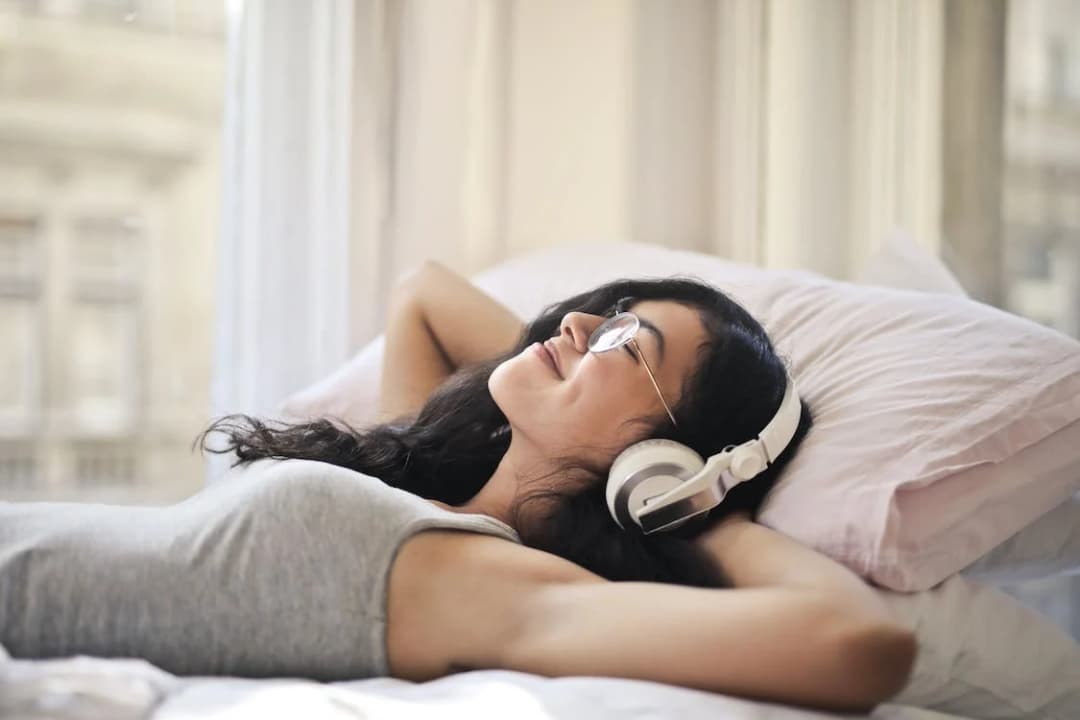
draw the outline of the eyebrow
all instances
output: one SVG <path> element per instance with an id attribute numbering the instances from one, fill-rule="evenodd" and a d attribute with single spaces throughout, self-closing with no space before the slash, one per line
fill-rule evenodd
<path id="1" fill-rule="evenodd" d="M 659 360 L 658 365 L 663 364 L 665 349 L 665 339 L 663 334 L 655 324 L 638 314 L 636 312 L 640 325 L 644 328 L 652 332 L 657 342 L 659 350 Z"/>

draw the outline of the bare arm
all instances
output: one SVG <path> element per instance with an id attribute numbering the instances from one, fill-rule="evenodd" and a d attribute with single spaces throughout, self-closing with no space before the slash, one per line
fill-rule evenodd
<path id="1" fill-rule="evenodd" d="M 535 590 L 521 632 L 506 648 L 501 667 L 550 676 L 597 675 L 643 679 L 768 701 L 794 704 L 835 711 L 867 711 L 898 693 L 907 681 L 915 656 L 915 642 L 911 631 L 888 621 L 849 616 L 842 605 L 823 593 L 780 587 L 768 587 L 719 590 L 640 582 L 548 584 Z"/>
<path id="2" fill-rule="evenodd" d="M 737 513 L 711 528 L 705 541 L 736 588 L 731 590 L 692 588 L 649 583 L 546 584 L 535 595 L 520 639 L 506 660 L 508 666 L 542 674 L 596 674 L 647 679 L 762 699 L 843 711 L 866 711 L 900 691 L 908 680 L 918 650 L 912 630 L 893 621 L 885 604 L 861 579 L 836 562 Z"/>
<path id="3" fill-rule="evenodd" d="M 434 261 L 429 260 L 405 277 L 394 289 L 388 314 L 380 397 L 380 421 L 418 411 L 432 391 L 459 367 L 496 356 L 512 347 L 524 329 L 522 321 L 508 309 L 463 277 Z"/>
<path id="4" fill-rule="evenodd" d="M 737 587 L 783 586 L 819 591 L 848 606 L 853 614 L 884 617 L 888 607 L 878 594 L 861 578 L 845 566 L 781 533 L 751 521 L 746 511 L 739 511 L 724 518 L 694 538 L 717 562 L 725 576 Z"/>
<path id="5" fill-rule="evenodd" d="M 775 702 L 844 711 L 865 711 L 895 695 L 906 684 L 917 652 L 913 632 L 872 609 L 853 610 L 849 602 L 814 588 L 785 586 L 780 582 L 750 588 L 709 589 L 645 582 L 611 582 L 557 556 L 490 537 L 453 531 L 432 530 L 421 533 L 403 547 L 392 579 L 389 630 L 399 650 L 392 666 L 395 675 L 419 681 L 463 669 L 502 668 L 550 676 L 589 675 L 642 679 Z"/>

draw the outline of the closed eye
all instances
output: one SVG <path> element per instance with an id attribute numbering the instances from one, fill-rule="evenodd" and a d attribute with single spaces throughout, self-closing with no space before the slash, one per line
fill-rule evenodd
<path id="1" fill-rule="evenodd" d="M 640 364 L 640 362 L 637 357 L 637 356 L 630 347 L 629 342 L 622 347 L 628 352 L 635 362 L 635 363 Z"/>

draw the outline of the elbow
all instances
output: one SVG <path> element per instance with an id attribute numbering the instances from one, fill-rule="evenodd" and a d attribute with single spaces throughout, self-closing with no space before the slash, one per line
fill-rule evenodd
<path id="1" fill-rule="evenodd" d="M 918 643 L 914 632 L 909 628 L 893 623 L 880 623 L 863 628 L 849 636 L 842 651 L 848 667 L 848 686 L 851 696 L 852 710 L 869 713 L 877 705 L 893 698 L 905 688 L 910 680 L 918 653 Z"/>

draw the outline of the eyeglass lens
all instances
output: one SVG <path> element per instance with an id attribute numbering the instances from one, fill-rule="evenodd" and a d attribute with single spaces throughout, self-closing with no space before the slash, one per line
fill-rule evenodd
<path id="1" fill-rule="evenodd" d="M 639 324 L 637 318 L 631 314 L 623 314 L 607 320 L 595 329 L 589 341 L 589 349 L 594 352 L 603 352 L 621 346 L 630 340 L 636 334 Z"/>

